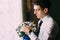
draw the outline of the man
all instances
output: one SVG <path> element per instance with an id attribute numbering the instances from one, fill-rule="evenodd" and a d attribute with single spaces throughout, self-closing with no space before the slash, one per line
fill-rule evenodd
<path id="1" fill-rule="evenodd" d="M 49 13 L 50 8 L 51 4 L 49 0 L 38 0 L 34 2 L 33 5 L 34 13 L 38 19 L 41 19 L 38 21 L 38 26 L 36 27 L 40 27 L 39 31 L 40 32 L 36 32 L 37 34 L 36 34 L 33 32 L 32 32 L 29 34 L 27 35 L 29 36 L 31 40 L 55 40 L 58 32 L 58 26 L 54 20 L 53 19 L 53 18 L 48 15 Z M 23 30 L 21 31 L 28 33 L 29 33 L 30 29 L 27 27 L 22 28 Z M 40 23 L 42 21 L 41 25 Z M 38 34 L 38 36 L 36 35 Z M 40 24 L 40 26 L 39 25 Z"/>

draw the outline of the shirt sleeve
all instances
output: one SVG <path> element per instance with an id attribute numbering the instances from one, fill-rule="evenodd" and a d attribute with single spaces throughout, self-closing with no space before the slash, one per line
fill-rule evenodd
<path id="1" fill-rule="evenodd" d="M 37 37 L 32 31 L 31 34 L 29 34 L 30 39 L 32 40 L 36 40 Z"/>

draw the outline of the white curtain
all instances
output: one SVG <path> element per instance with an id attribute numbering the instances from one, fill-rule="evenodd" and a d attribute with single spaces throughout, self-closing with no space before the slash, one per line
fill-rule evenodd
<path id="1" fill-rule="evenodd" d="M 0 0 L 0 40 L 20 40 L 19 37 L 16 32 L 16 28 L 19 27 L 17 26 L 23 22 L 22 11 L 22 3 L 21 5 L 22 1 L 23 0 Z"/>

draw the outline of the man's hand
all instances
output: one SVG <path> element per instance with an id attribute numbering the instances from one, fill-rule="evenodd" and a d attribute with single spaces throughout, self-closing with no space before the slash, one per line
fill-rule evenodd
<path id="1" fill-rule="evenodd" d="M 24 25 L 21 27 L 21 31 L 27 33 L 29 33 L 30 29 L 31 29 L 30 26 L 26 25 Z"/>

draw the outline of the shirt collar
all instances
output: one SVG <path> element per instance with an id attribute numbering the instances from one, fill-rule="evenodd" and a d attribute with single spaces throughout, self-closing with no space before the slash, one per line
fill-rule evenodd
<path id="1" fill-rule="evenodd" d="M 42 19 L 43 22 L 46 21 L 49 16 L 50 15 L 46 15 L 46 16 L 40 19 L 39 18 L 38 25 Z"/>
<path id="2" fill-rule="evenodd" d="M 48 19 L 46 18 L 50 17 L 47 15 L 46 16 L 40 19 L 40 20 L 44 21 Z"/>

